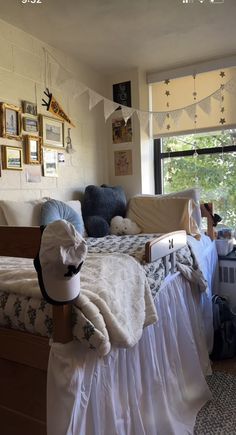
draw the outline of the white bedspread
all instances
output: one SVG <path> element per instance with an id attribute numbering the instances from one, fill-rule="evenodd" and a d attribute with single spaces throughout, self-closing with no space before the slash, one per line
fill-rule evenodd
<path id="1" fill-rule="evenodd" d="M 138 342 L 142 334 L 144 326 L 154 323 L 157 319 L 156 311 L 144 269 L 129 255 L 116 253 L 118 254 L 89 254 L 81 270 L 81 293 L 74 306 L 76 321 L 73 331 L 75 337 L 82 341 L 89 347 L 95 349 L 100 356 L 106 355 L 110 350 L 112 344 L 123 347 L 132 347 Z M 31 260 L 0 257 L 0 289 L 8 292 L 22 294 L 29 297 L 41 298 L 41 293 L 38 286 L 37 276 Z"/>

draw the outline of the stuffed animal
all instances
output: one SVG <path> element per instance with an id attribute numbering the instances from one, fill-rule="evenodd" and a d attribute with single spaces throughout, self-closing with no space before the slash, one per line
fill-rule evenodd
<path id="1" fill-rule="evenodd" d="M 127 218 L 124 218 L 120 216 L 116 216 L 111 219 L 110 230 L 111 234 L 120 236 L 121 235 L 132 235 L 139 234 L 141 231 L 140 227 L 134 222 Z"/>
<path id="2" fill-rule="evenodd" d="M 84 199 L 82 206 L 82 210 L 84 222 L 88 235 L 92 237 L 102 237 L 108 235 L 110 232 L 110 222 L 113 217 L 118 215 L 125 216 L 126 212 L 126 199 L 124 191 L 121 186 L 108 186 L 104 185 L 100 186 L 88 185 L 85 190 Z"/>

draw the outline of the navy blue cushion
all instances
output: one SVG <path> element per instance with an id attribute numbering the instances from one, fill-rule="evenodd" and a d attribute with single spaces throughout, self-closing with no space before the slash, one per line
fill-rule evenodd
<path id="1" fill-rule="evenodd" d="M 43 203 L 41 211 L 41 225 L 45 226 L 53 221 L 63 219 L 73 224 L 75 228 L 79 233 L 83 235 L 84 227 L 83 223 L 82 216 L 80 215 L 68 205 L 61 201 L 52 199 Z"/>
<path id="2" fill-rule="evenodd" d="M 109 224 L 107 222 L 103 217 L 99 216 L 95 215 L 97 216 L 89 216 L 87 219 L 86 224 L 86 228 L 88 233 L 90 237 L 103 237 L 109 234 L 110 230 Z"/>
<path id="3" fill-rule="evenodd" d="M 101 230 L 99 227 L 99 220 L 87 220 L 92 216 L 100 217 L 107 222 L 108 226 L 110 225 L 110 222 L 113 217 L 118 215 L 124 217 L 126 213 L 126 207 L 127 203 L 125 194 L 123 188 L 120 186 L 114 186 L 114 187 L 103 185 L 101 187 L 93 185 L 90 185 L 86 187 L 84 195 L 84 200 L 82 206 L 82 210 L 85 226 L 89 236 L 100 237 L 104 235 L 105 230 L 105 226 L 104 222 L 100 219 Z M 109 228 L 108 230 L 107 234 L 109 234 Z"/>

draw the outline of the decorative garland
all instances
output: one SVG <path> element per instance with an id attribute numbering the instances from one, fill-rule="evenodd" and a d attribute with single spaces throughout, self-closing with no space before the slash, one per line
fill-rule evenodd
<path id="1" fill-rule="evenodd" d="M 141 125 L 145 129 L 148 127 L 151 115 L 161 129 L 162 129 L 166 121 L 166 129 L 170 130 L 171 126 L 170 122 L 177 124 L 184 111 L 196 125 L 197 119 L 197 108 L 200 107 L 203 112 L 210 115 L 211 109 L 211 99 L 213 98 L 221 102 L 221 116 L 219 122 L 223 125 L 226 121 L 224 114 L 225 109 L 224 105 L 225 91 L 232 93 L 236 93 L 236 78 L 231 79 L 225 83 L 221 83 L 219 88 L 209 95 L 198 101 L 196 101 L 197 97 L 197 93 L 195 89 L 193 92 L 194 103 L 174 110 L 170 110 L 170 91 L 168 87 L 170 83 L 169 79 L 164 80 L 164 84 L 166 85 L 165 94 L 167 99 L 166 104 L 167 110 L 163 111 L 145 111 L 131 107 L 123 106 L 112 101 L 101 95 L 76 79 L 73 74 L 68 71 L 45 49 L 47 59 L 52 59 L 54 64 L 56 62 L 58 69 L 55 80 L 56 85 L 70 88 L 72 95 L 72 99 L 77 98 L 86 92 L 89 94 L 89 108 L 90 110 L 96 106 L 99 102 L 103 101 L 104 105 L 104 115 L 105 121 L 120 107 L 125 123 L 136 112 Z M 220 75 L 222 79 L 225 77 L 225 72 L 221 71 Z M 49 60 L 47 60 L 49 70 L 52 66 Z M 52 76 L 51 69 L 49 75 Z"/>

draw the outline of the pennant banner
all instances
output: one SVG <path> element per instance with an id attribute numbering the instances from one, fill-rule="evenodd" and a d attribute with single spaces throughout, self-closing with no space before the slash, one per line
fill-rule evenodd
<path id="1" fill-rule="evenodd" d="M 120 105 L 112 101 L 105 98 L 104 99 L 104 113 L 105 121 L 107 121 L 107 120 L 112 113 L 118 108 L 120 107 Z"/>
<path id="2" fill-rule="evenodd" d="M 212 97 L 218 101 L 221 101 L 221 89 L 217 90 L 213 95 L 212 93 Z"/>
<path id="3" fill-rule="evenodd" d="M 189 117 L 192 121 L 196 121 L 195 117 L 198 106 L 205 113 L 209 115 L 212 109 L 212 98 L 213 98 L 221 103 L 223 90 L 236 94 L 236 78 L 232 78 L 213 93 L 199 101 L 195 101 L 194 104 L 173 110 L 159 111 L 161 112 L 144 111 L 134 108 L 126 106 L 122 106 L 115 102 L 106 98 L 82 83 L 78 81 L 72 73 L 68 71 L 45 49 L 46 55 L 46 63 L 47 75 L 58 86 L 68 89 L 73 99 L 77 98 L 87 91 L 89 96 L 89 110 L 95 107 L 100 101 L 104 101 L 104 117 L 106 122 L 112 113 L 120 107 L 125 124 L 128 120 L 136 111 L 140 123 L 143 129 L 145 129 L 152 124 L 152 118 L 161 130 L 162 129 L 168 117 L 168 125 L 170 120 L 172 120 L 174 125 L 178 123 L 183 113 L 186 112 Z M 49 102 L 47 103 L 43 100 L 49 111 L 59 118 L 64 120 L 73 126 L 73 124 L 61 107 L 52 94 L 48 95 L 46 94 L 49 98 Z"/>
<path id="4" fill-rule="evenodd" d="M 140 123 L 141 124 L 143 129 L 145 130 L 147 129 L 149 125 L 149 121 L 150 113 L 148 112 L 144 112 L 137 110 L 136 111 L 137 115 Z"/>
<path id="5" fill-rule="evenodd" d="M 206 98 L 198 103 L 199 106 L 206 114 L 210 114 L 211 112 L 211 97 L 207 97 L 209 98 Z"/>
<path id="6" fill-rule="evenodd" d="M 44 93 L 49 99 L 47 103 L 43 98 L 43 103 L 42 105 L 47 107 L 47 110 L 61 120 L 65 121 L 72 126 L 75 127 L 75 126 L 70 119 L 66 114 L 55 98 L 53 97 L 52 92 L 51 94 L 47 88 L 46 91 Z"/>
<path id="7" fill-rule="evenodd" d="M 196 110 L 196 106 L 195 104 L 190 106 L 189 106 L 184 109 L 187 114 L 192 121 L 194 121 L 195 117 Z"/>
<path id="8" fill-rule="evenodd" d="M 89 110 L 90 110 L 96 106 L 99 102 L 103 100 L 103 97 L 94 91 L 90 89 L 88 90 L 89 98 Z"/>
<path id="9" fill-rule="evenodd" d="M 167 112 L 162 112 L 156 113 L 158 112 L 153 112 L 153 118 L 156 123 L 157 121 L 158 127 L 162 129 L 166 118 L 167 116 Z"/>
<path id="10" fill-rule="evenodd" d="M 121 106 L 122 115 L 125 122 L 125 124 L 126 124 L 128 120 L 132 115 L 134 113 L 135 109 L 129 107 L 123 106 Z"/>
<path id="11" fill-rule="evenodd" d="M 183 113 L 183 110 L 182 109 L 178 109 L 178 110 L 171 111 L 170 114 L 171 117 L 175 124 L 177 125 Z"/>

